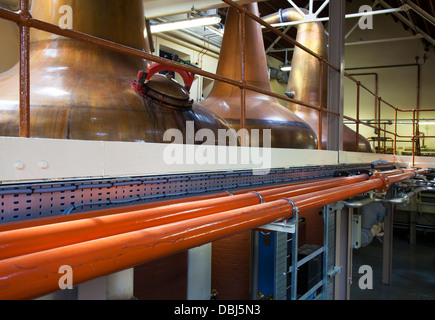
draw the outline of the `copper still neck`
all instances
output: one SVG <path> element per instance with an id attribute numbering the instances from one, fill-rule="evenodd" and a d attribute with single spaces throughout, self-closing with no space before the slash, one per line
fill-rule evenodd
<path id="1" fill-rule="evenodd" d="M 278 103 L 275 98 L 252 91 L 246 90 L 245 117 L 247 130 L 257 129 L 262 130 L 271 128 L 271 146 L 277 148 L 315 148 L 317 144 L 316 136 L 310 127 L 293 113 Z M 245 55 L 245 80 L 247 84 L 266 90 L 271 91 L 268 69 L 261 28 L 259 24 L 246 16 L 245 21 L 245 41 L 244 45 Z M 239 13 L 236 9 L 229 7 L 227 16 L 224 36 L 217 70 L 217 74 L 240 81 L 242 67 L 241 62 L 242 54 L 241 47 Z M 202 104 L 227 120 L 234 129 L 240 130 L 241 108 L 241 92 L 240 88 L 221 82 L 216 81 L 209 95 Z M 259 15 L 257 2 L 245 5 L 246 11 Z M 255 141 L 255 146 L 262 146 L 261 137 L 259 141 Z"/>
<path id="2" fill-rule="evenodd" d="M 327 109 L 328 91 L 328 67 L 324 64 L 320 64 L 319 60 L 295 45 L 292 63 L 292 69 L 286 91 L 294 93 L 294 99 L 308 103 L 314 106 L 321 106 Z M 328 54 L 327 44 L 328 42 L 322 22 L 310 22 L 308 23 L 302 23 L 297 25 L 297 36 L 296 41 L 320 56 L 327 58 Z M 319 113 L 317 110 L 304 107 L 295 103 L 288 103 L 287 107 L 311 126 L 319 138 Z M 289 8 L 273 14 L 263 17 L 264 21 L 270 24 L 282 22 L 299 21 L 303 21 L 303 17 L 295 8 Z M 356 151 L 356 133 L 351 129 L 344 125 L 343 130 L 343 149 L 346 151 Z M 322 128 L 322 149 L 327 149 L 327 113 L 323 113 Z M 360 135 L 358 144 L 360 152 L 373 152 L 372 147 L 369 141 Z M 323 76 L 319 77 L 321 67 Z M 308 14 L 308 10 L 300 9 L 304 12 Z"/>
<path id="3" fill-rule="evenodd" d="M 86 1 L 76 0 L 32 0 L 31 14 L 35 18 L 58 26 L 62 18 L 66 15 L 67 11 L 60 10 L 64 6 L 69 6 L 72 10 L 72 22 L 73 30 L 98 37 L 107 40 L 149 52 L 149 46 L 144 37 L 145 24 L 143 2 L 134 0 L 90 0 Z M 37 30 L 32 30 L 31 39 L 32 42 L 58 39 L 63 37 Z"/>

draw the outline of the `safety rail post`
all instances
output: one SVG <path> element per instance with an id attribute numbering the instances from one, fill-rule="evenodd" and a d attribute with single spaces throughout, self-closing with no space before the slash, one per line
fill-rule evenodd
<path id="1" fill-rule="evenodd" d="M 377 123 L 378 129 L 377 127 L 378 143 L 378 153 L 382 153 L 381 150 L 381 129 L 382 131 L 381 124 L 381 99 L 380 97 L 376 97 L 377 109 L 378 110 L 377 117 Z"/>
<path id="2" fill-rule="evenodd" d="M 32 18 L 29 9 L 29 0 L 20 0 L 19 22 L 18 23 L 20 35 L 20 92 L 19 115 L 19 137 L 30 138 L 30 60 L 30 30 Z"/>
<path id="3" fill-rule="evenodd" d="M 357 83 L 357 94 L 356 113 L 356 142 L 356 152 L 359 152 L 359 142 L 360 116 L 360 97 L 361 83 L 359 80 Z"/>
<path id="4" fill-rule="evenodd" d="M 322 102 L 323 98 L 323 89 L 322 91 L 323 83 L 323 63 L 322 59 L 318 58 L 319 66 L 319 91 L 318 95 L 319 103 L 320 111 L 319 109 L 318 129 L 318 150 L 322 150 L 323 138 L 323 106 Z"/>
<path id="5" fill-rule="evenodd" d="M 245 26 L 246 14 L 245 16 L 246 10 L 243 6 L 237 9 L 239 14 L 239 32 L 241 51 L 241 78 L 240 80 L 242 85 L 240 86 L 241 94 L 240 129 L 241 127 L 241 146 L 245 147 L 250 145 L 246 145 L 246 131 L 245 133 L 246 125 L 246 73 L 245 75 L 246 67 L 245 69 L 246 55 L 245 49 L 246 47 L 246 31 Z"/>
<path id="6" fill-rule="evenodd" d="M 416 124 L 415 126 L 416 118 L 416 110 L 414 109 L 412 110 L 413 114 L 413 118 L 412 131 L 412 167 L 416 166 L 415 165 L 415 134 Z"/>
<path id="7" fill-rule="evenodd" d="M 397 126 L 398 112 L 398 108 L 393 109 L 395 110 L 395 124 L 394 139 L 393 154 L 396 155 L 397 153 Z"/>

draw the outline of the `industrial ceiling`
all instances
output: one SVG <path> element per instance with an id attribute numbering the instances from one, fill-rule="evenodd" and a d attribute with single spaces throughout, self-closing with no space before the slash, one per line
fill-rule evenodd
<path id="1" fill-rule="evenodd" d="M 409 30 L 414 35 L 420 38 L 426 50 L 435 47 L 435 0 L 368 0 L 363 3 L 371 6 L 374 11 L 390 9 L 391 13 L 384 13 L 389 15 L 406 30 Z M 212 8 L 217 9 L 217 13 L 222 16 L 222 26 L 225 22 L 226 6 L 221 0 L 191 1 L 186 0 L 178 1 L 174 4 L 170 0 L 166 1 L 144 0 L 146 14 L 148 18 L 156 18 L 165 16 L 165 19 L 174 19 L 172 14 L 188 13 L 193 6 L 195 9 L 205 11 Z M 311 11 L 316 12 L 321 9 L 316 17 L 326 19 L 329 15 L 329 1 L 325 0 L 269 0 L 258 2 L 261 16 L 265 16 L 283 9 L 295 6 L 308 9 L 312 6 Z M 265 48 L 270 56 L 272 56 L 284 62 L 286 58 L 285 48 L 291 49 L 293 47 L 286 41 L 278 38 L 276 34 L 265 31 L 263 35 Z M 205 28 L 195 28 L 194 33 L 197 37 L 201 37 L 207 42 L 219 47 L 221 39 Z M 296 28 L 286 27 L 280 29 L 292 38 L 296 37 Z M 347 0 L 348 6 L 355 2 L 362 3 L 362 1 L 352 0 Z M 255 1 L 243 0 L 237 2 L 240 4 Z M 292 52 L 288 50 L 287 59 L 291 59 Z M 406 10 L 394 11 L 404 7 L 405 5 Z M 327 21 L 324 22 L 326 31 L 327 29 Z"/>

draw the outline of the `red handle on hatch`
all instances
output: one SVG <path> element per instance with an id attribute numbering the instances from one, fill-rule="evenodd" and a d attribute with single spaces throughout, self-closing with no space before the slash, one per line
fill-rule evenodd
<path id="1" fill-rule="evenodd" d="M 147 73 L 148 73 L 146 79 L 147 80 L 151 79 L 152 76 L 160 72 L 167 71 L 177 72 L 183 79 L 185 86 L 186 90 L 190 91 L 190 89 L 195 78 L 195 74 L 182 70 L 172 67 L 158 63 L 155 63 L 148 68 Z"/>

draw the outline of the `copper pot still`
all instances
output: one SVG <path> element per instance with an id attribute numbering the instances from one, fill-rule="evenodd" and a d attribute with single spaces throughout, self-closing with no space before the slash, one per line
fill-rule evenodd
<path id="1" fill-rule="evenodd" d="M 245 100 L 245 128 L 250 134 L 249 146 L 264 146 L 262 133 L 266 130 L 271 130 L 271 136 L 270 147 L 275 148 L 317 149 L 317 137 L 309 125 L 292 112 L 283 106 L 273 97 L 246 89 Z M 261 27 L 255 20 L 245 17 L 245 38 L 245 80 L 247 84 L 254 86 L 263 90 L 271 91 L 270 83 Z M 242 58 L 240 32 L 239 13 L 234 7 L 229 7 L 225 24 L 225 30 L 217 70 L 218 75 L 237 80 L 242 80 L 241 63 Z M 242 109 L 241 88 L 215 80 L 214 85 L 210 93 L 201 104 L 222 117 L 238 132 L 241 128 Z M 257 2 L 245 5 L 246 10 L 259 16 Z M 260 132 L 258 140 L 254 140 L 255 135 L 253 133 L 254 128 Z"/>
<path id="2" fill-rule="evenodd" d="M 158 97 L 140 96 L 129 85 L 139 70 L 147 70 L 151 63 L 141 59 L 124 55 L 74 40 L 32 29 L 31 33 L 30 56 L 30 122 L 31 138 L 38 138 L 165 143 L 163 136 L 167 129 L 178 129 L 184 133 L 187 121 L 193 123 L 195 133 L 202 128 L 211 129 L 217 135 L 217 129 L 230 129 L 229 125 L 221 118 L 197 104 L 190 103 L 189 94 L 181 84 L 159 75 L 147 80 L 149 86 L 154 88 L 154 93 L 160 90 Z M 143 1 L 139 0 L 32 0 L 31 14 L 35 18 L 57 25 L 62 15 L 58 13 L 61 6 L 67 5 L 72 8 L 74 30 L 149 52 L 149 46 L 144 36 L 145 27 Z M 0 136 L 19 136 L 19 64 L 0 75 Z M 180 99 L 187 102 L 183 105 L 173 102 Z"/>
<path id="3" fill-rule="evenodd" d="M 308 103 L 315 106 L 320 106 L 327 108 L 328 94 L 328 67 L 323 63 L 322 83 L 320 83 L 319 78 L 320 65 L 318 59 L 312 56 L 295 45 L 292 63 L 292 68 L 287 88 L 287 92 L 292 92 L 294 99 Z M 328 58 L 327 39 L 322 22 L 311 22 L 297 25 L 297 42 L 324 58 Z M 287 107 L 311 126 L 315 132 L 319 137 L 319 111 L 304 107 L 294 103 L 288 103 Z M 261 18 L 266 22 L 270 24 L 303 20 L 302 16 L 295 8 L 290 8 Z M 343 151 L 356 151 L 357 141 L 356 132 L 343 124 Z M 327 150 L 327 137 L 328 115 L 325 111 L 322 116 L 322 149 Z M 358 144 L 359 148 L 359 152 L 374 152 L 373 148 L 369 141 L 360 134 Z M 308 14 L 308 10 L 302 8 L 301 10 Z"/>
<path id="4" fill-rule="evenodd" d="M 164 143 L 164 133 L 169 129 L 179 129 L 183 134 L 183 138 L 187 138 L 186 131 L 188 121 L 194 133 L 203 128 L 211 129 L 217 139 L 219 129 L 228 130 L 232 129 L 224 119 L 190 100 L 187 88 L 168 77 L 155 73 L 155 66 L 147 61 L 124 55 L 74 40 L 32 29 L 30 50 L 30 120 L 31 138 L 42 138 L 111 141 Z M 144 36 L 145 26 L 143 0 L 33 0 L 31 13 L 34 18 L 56 24 L 62 15 L 57 13 L 62 5 L 70 5 L 74 14 L 73 30 L 149 52 Z M 185 252 L 135 268 L 135 296 L 139 299 L 167 299 L 172 297 L 187 299 L 187 254 Z M 19 137 L 19 64 L 0 75 L 0 136 Z M 156 269 L 155 265 L 164 266 L 165 274 Z M 168 274 L 176 275 L 178 281 L 172 281 Z M 138 79 L 134 79 L 140 70 L 144 70 Z M 201 140 L 192 143 L 202 144 Z"/>

